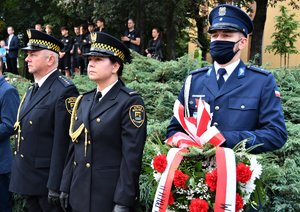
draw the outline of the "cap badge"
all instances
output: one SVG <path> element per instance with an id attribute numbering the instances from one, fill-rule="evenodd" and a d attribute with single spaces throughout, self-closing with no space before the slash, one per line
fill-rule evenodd
<path id="1" fill-rule="evenodd" d="M 27 32 L 28 38 L 31 39 L 31 32 L 28 28 Z"/>
<path id="2" fill-rule="evenodd" d="M 219 16 L 223 16 L 226 15 L 226 7 L 220 7 L 219 10 Z"/>
<path id="3" fill-rule="evenodd" d="M 91 33 L 90 38 L 91 36 L 91 42 L 94 43 L 96 42 L 97 38 L 97 33 Z"/>

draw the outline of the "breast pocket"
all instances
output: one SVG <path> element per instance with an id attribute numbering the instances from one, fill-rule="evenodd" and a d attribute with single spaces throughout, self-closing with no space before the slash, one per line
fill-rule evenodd
<path id="1" fill-rule="evenodd" d="M 233 98 L 230 98 L 229 101 L 229 109 L 239 110 L 243 111 L 252 110 L 256 110 L 258 108 L 259 100 L 256 98 L 242 97 L 237 97 Z"/>
<path id="2" fill-rule="evenodd" d="M 228 108 L 228 115 L 226 115 L 226 116 L 228 120 L 227 124 L 233 129 L 238 130 L 247 130 L 254 129 L 256 125 L 258 118 L 258 113 L 259 101 L 257 98 L 241 97 L 234 97 L 236 98 L 231 98 L 229 99 Z"/>

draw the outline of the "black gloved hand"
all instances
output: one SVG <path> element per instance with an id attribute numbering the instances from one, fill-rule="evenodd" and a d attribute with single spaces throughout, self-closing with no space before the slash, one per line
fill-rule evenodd
<path id="1" fill-rule="evenodd" d="M 49 188 L 48 197 L 48 202 L 51 204 L 59 206 L 60 205 L 59 198 L 59 192 L 54 191 L 50 189 Z"/>
<path id="2" fill-rule="evenodd" d="M 116 204 L 114 207 L 113 212 L 129 212 L 129 210 L 130 212 L 129 207 L 121 205 Z"/>
<path id="3" fill-rule="evenodd" d="M 63 209 L 67 209 L 68 207 L 69 201 L 68 203 L 69 199 L 69 194 L 64 192 L 61 192 L 60 197 L 59 195 L 60 203 L 60 204 Z"/>

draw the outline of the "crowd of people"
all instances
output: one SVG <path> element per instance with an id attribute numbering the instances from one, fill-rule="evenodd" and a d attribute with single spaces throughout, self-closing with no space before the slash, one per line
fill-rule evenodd
<path id="1" fill-rule="evenodd" d="M 63 75 L 58 67 L 70 74 L 70 63 L 61 59 L 65 57 L 69 59 L 75 50 L 66 27 L 61 28 L 63 38 L 60 40 L 46 33 L 33 29 L 27 31 L 29 41 L 26 47 L 22 49 L 26 54 L 25 60 L 28 65 L 28 72 L 33 75 L 34 83 L 20 100 L 16 89 L 7 83 L 0 71 L 0 187 L 0 212 L 11 212 L 10 197 L 12 192 L 22 195 L 26 201 L 26 207 L 29 212 L 43 211 L 104 212 L 131 212 L 135 210 L 139 200 L 139 178 L 147 129 L 147 117 L 143 99 L 138 93 L 126 87 L 121 78 L 125 62 L 130 61 L 130 47 L 137 51 L 141 40 L 132 20 L 128 20 L 128 31 L 120 39 L 103 32 L 88 33 L 91 26 L 82 26 L 74 29 L 76 36 L 82 36 L 80 46 L 87 48 L 77 48 L 77 54 L 85 56 L 84 62 L 89 79 L 96 83 L 96 88 L 81 95 L 71 80 Z M 220 5 L 212 10 L 209 17 L 211 39 L 210 50 L 214 63 L 210 66 L 192 71 L 186 79 L 178 96 L 186 117 L 197 117 L 197 103 L 201 97 L 209 104 L 212 115 L 211 126 L 217 128 L 226 140 L 221 146 L 232 148 L 242 140 L 247 139 L 247 147 L 257 146 L 252 153 L 266 152 L 281 148 L 287 140 L 287 134 L 279 92 L 274 77 L 270 72 L 257 67 L 246 66 L 241 59 L 241 50 L 246 47 L 249 33 L 253 31 L 253 24 L 249 16 L 237 7 L 230 5 Z M 13 45 L 18 42 L 14 37 L 13 27 L 9 27 L 9 39 L 4 47 L 8 52 L 6 62 L 12 71 L 16 64 Z M 168 139 L 178 133 L 185 133 L 177 118 L 173 117 L 166 131 Z M 160 45 L 158 39 L 159 30 L 152 29 L 153 39 L 146 51 L 147 55 L 155 51 L 154 45 Z M 9 138 L 15 133 L 15 147 L 13 158 Z M 0 58 L 0 70 L 4 67 Z M 52 29 L 48 26 L 48 33 Z"/>
<path id="2" fill-rule="evenodd" d="M 73 27 L 73 33 L 68 26 L 61 26 L 60 29 L 61 37 L 58 37 L 64 45 L 59 54 L 59 69 L 65 76 L 70 77 L 75 74 L 86 74 L 87 70 L 87 58 L 82 56 L 89 51 L 91 44 L 90 34 L 94 32 L 103 32 L 109 34 L 106 24 L 105 19 L 100 17 L 96 20 L 96 24 L 92 23 L 83 24 Z M 141 53 L 141 33 L 135 26 L 135 21 L 130 18 L 127 22 L 127 28 L 124 33 L 120 38 L 125 45 L 130 49 L 149 57 L 159 60 L 163 60 L 163 43 L 159 29 L 155 26 L 152 30 L 152 37 L 149 41 L 145 53 Z M 17 63 L 19 46 L 19 38 L 14 34 L 14 30 L 12 26 L 7 28 L 8 38 L 1 41 L 0 55 L 3 59 L 5 65 L 4 70 L 18 75 Z M 53 36 L 53 28 L 50 24 L 46 24 L 44 28 L 41 24 L 35 24 L 34 30 L 43 31 L 49 35 Z"/>

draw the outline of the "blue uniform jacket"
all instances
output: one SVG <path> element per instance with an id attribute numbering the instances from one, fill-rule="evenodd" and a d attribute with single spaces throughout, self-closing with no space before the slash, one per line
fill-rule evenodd
<path id="1" fill-rule="evenodd" d="M 211 124 L 217 127 L 227 140 L 223 145 L 230 148 L 234 147 L 237 143 L 246 138 L 250 139 L 247 144 L 248 147 L 258 144 L 264 144 L 251 151 L 257 153 L 269 151 L 281 148 L 287 140 L 287 134 L 280 98 L 274 93 L 278 91 L 274 76 L 268 71 L 252 66 L 247 66 L 241 61 L 220 90 L 218 88 L 215 71 L 213 67 L 207 67 L 191 72 L 192 76 L 190 90 L 188 100 L 188 104 L 190 115 L 195 115 L 196 110 L 195 106 L 196 100 L 200 95 L 210 106 L 211 112 L 213 116 Z M 167 137 L 171 136 L 175 133 L 183 130 L 175 118 L 173 117 L 167 131 Z M 179 101 L 184 105 L 184 85 L 178 96 Z"/>
<path id="2" fill-rule="evenodd" d="M 10 137 L 14 132 L 14 124 L 16 120 L 17 112 L 19 104 L 19 96 L 17 90 L 5 80 L 2 75 L 0 78 L 0 174 L 9 173 L 11 169 L 12 155 L 10 143 Z"/>

